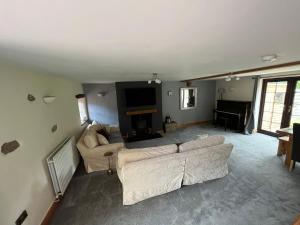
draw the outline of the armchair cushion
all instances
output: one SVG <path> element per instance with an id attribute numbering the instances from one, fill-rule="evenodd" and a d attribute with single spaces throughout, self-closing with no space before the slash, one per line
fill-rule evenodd
<path id="1" fill-rule="evenodd" d="M 99 129 L 101 130 L 97 130 L 97 133 L 103 135 L 108 141 L 110 139 L 110 135 L 108 131 L 104 128 Z"/>
<path id="2" fill-rule="evenodd" d="M 102 135 L 97 133 L 96 135 L 99 143 L 101 145 L 105 145 L 109 144 L 108 140 Z"/>
<path id="3" fill-rule="evenodd" d="M 95 147 L 99 145 L 97 137 L 95 132 L 89 131 L 88 131 L 84 137 L 84 143 L 89 149 L 90 147 L 90 149 Z"/>

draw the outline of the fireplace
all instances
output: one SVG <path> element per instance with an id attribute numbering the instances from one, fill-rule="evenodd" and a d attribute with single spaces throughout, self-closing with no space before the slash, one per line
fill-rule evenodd
<path id="1" fill-rule="evenodd" d="M 152 113 L 147 113 L 145 114 L 132 115 L 131 117 L 132 133 L 133 136 L 141 136 L 149 134 L 152 134 Z"/>
<path id="2" fill-rule="evenodd" d="M 130 117 L 131 123 L 131 131 L 128 136 L 125 140 L 126 142 L 130 142 L 144 140 L 150 139 L 157 138 L 161 137 L 161 134 L 157 133 L 153 127 L 153 118 L 155 114 L 158 111 L 155 109 L 151 109 L 147 110 L 133 111 L 127 112 L 128 117 Z"/>
<path id="3" fill-rule="evenodd" d="M 150 85 L 146 82 L 143 81 L 139 82 L 116 82 L 116 89 L 118 108 L 118 114 L 120 131 L 123 137 L 126 142 L 136 141 L 154 138 L 162 136 L 157 134 L 162 131 L 162 96 L 161 84 L 152 83 Z M 141 97 L 137 99 L 134 95 L 131 95 L 130 100 L 134 103 L 138 102 L 140 104 L 128 104 L 128 100 L 129 96 L 128 91 L 130 89 L 134 90 L 134 94 Z M 150 90 L 151 88 L 151 93 L 156 96 L 152 96 L 155 101 L 146 101 L 147 95 L 145 95 L 144 90 Z M 139 100 L 143 100 L 143 105 Z"/>

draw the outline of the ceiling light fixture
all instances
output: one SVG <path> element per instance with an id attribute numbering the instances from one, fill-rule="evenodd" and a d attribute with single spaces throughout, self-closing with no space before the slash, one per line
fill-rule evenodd
<path id="1" fill-rule="evenodd" d="M 232 75 L 227 76 L 225 79 L 225 81 L 229 82 L 230 81 L 233 79 L 235 79 L 237 81 L 241 80 L 240 79 L 240 77 L 238 76 L 233 76 L 231 72 L 230 74 Z"/>
<path id="2" fill-rule="evenodd" d="M 160 84 L 162 81 L 158 78 L 158 74 L 157 73 L 153 73 L 153 75 L 152 79 L 148 80 L 148 84 L 152 84 L 150 83 L 154 82 L 158 84 Z"/>
<path id="3" fill-rule="evenodd" d="M 228 82 L 231 81 L 231 77 L 229 76 L 225 78 L 226 79 L 224 80 Z"/>
<path id="4" fill-rule="evenodd" d="M 262 61 L 265 62 L 275 62 L 278 58 L 279 57 L 275 54 L 271 54 L 273 55 L 265 55 L 261 57 Z"/>

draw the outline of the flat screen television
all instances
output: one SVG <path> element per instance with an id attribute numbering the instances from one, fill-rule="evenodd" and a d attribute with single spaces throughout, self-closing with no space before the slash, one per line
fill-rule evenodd
<path id="1" fill-rule="evenodd" d="M 150 87 L 148 88 L 129 88 L 125 89 L 125 93 L 126 105 L 128 107 L 133 107 L 146 106 L 155 105 L 156 103 L 156 92 L 155 88 Z"/>

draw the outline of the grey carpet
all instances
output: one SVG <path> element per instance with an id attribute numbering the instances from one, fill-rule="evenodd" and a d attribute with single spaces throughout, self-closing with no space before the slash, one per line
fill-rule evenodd
<path id="1" fill-rule="evenodd" d="M 140 147 L 182 142 L 188 140 L 193 139 L 202 134 L 220 134 L 226 136 L 226 142 L 234 143 L 234 148 L 229 161 L 230 174 L 224 178 L 200 184 L 185 186 L 179 190 L 160 196 L 152 198 L 131 206 L 122 206 L 122 187 L 116 175 L 108 176 L 103 172 L 97 172 L 86 175 L 81 165 L 76 173 L 67 190 L 60 206 L 56 212 L 51 225 L 175 225 L 269 225 L 290 224 L 300 212 L 300 166 L 297 165 L 294 172 L 290 173 L 283 165 L 282 159 L 276 156 L 277 147 L 278 143 L 276 139 L 262 134 L 246 135 L 228 132 L 209 126 L 196 126 L 179 130 L 174 133 L 170 133 L 162 138 L 127 144 L 129 148 Z"/>

